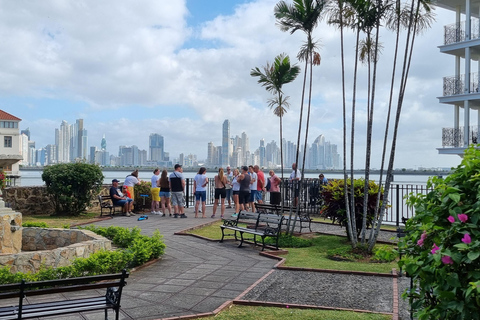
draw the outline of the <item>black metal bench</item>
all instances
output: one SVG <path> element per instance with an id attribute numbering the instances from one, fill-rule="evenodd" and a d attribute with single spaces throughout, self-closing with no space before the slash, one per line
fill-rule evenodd
<path id="1" fill-rule="evenodd" d="M 290 218 L 289 213 L 290 215 L 290 207 L 283 206 L 279 205 L 265 204 L 256 204 L 257 212 L 262 213 L 282 215 L 284 216 L 284 223 L 287 224 Z M 296 224 L 299 226 L 301 234 L 303 228 L 308 228 L 312 233 L 311 224 L 312 219 L 310 217 L 308 210 L 300 210 L 299 214 L 296 218 Z M 296 208 L 292 208 L 292 222 L 295 218 L 294 216 Z"/>
<path id="2" fill-rule="evenodd" d="M 254 213 L 241 211 L 238 215 L 236 220 L 229 220 L 225 219 L 220 227 L 222 231 L 222 237 L 220 242 L 223 242 L 225 236 L 234 236 L 236 241 L 238 241 L 238 232 L 240 235 L 240 243 L 238 247 L 240 248 L 245 240 L 244 233 L 251 234 L 253 235 L 253 239 L 246 239 L 249 240 L 253 240 L 255 245 L 257 245 L 257 236 L 261 237 L 262 241 L 262 252 L 265 247 L 265 237 L 272 237 L 276 238 L 275 247 L 278 251 L 278 242 L 284 216 L 279 215 Z M 244 221 L 246 220 L 255 221 L 253 226 L 241 227 L 238 225 L 240 220 Z M 231 234 L 225 234 L 225 229 L 233 231 L 235 232 Z"/>
<path id="3" fill-rule="evenodd" d="M 25 282 L 24 280 L 20 283 L 0 285 L 0 299 L 18 298 L 18 305 L 0 307 L 0 319 L 4 320 L 25 319 L 54 316 L 66 314 L 98 310 L 104 310 L 105 314 L 105 319 L 108 319 L 108 309 L 113 309 L 116 314 L 115 319 L 119 320 L 119 313 L 122 290 L 126 283 L 125 279 L 130 275 L 124 269 L 123 273 L 55 280 L 32 282 Z M 26 303 L 25 299 L 34 296 L 89 290 L 101 289 L 107 288 L 105 295 L 98 295 L 97 291 L 92 291 L 92 296 L 68 300 L 53 301 L 38 303 Z"/>
<path id="4" fill-rule="evenodd" d="M 119 204 L 114 204 L 110 195 L 99 195 L 98 198 L 99 203 L 101 210 L 101 216 L 103 216 L 103 210 L 109 210 L 109 215 L 112 216 L 115 214 L 115 207 L 119 207 L 122 208 L 123 206 Z M 120 214 L 122 211 L 122 209 L 120 209 Z"/>

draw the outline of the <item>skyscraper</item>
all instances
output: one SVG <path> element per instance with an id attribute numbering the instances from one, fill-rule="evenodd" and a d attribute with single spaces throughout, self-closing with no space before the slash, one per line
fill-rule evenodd
<path id="1" fill-rule="evenodd" d="M 150 156 L 149 160 L 154 161 L 163 161 L 164 159 L 164 137 L 159 134 L 153 133 L 151 133 L 149 139 L 149 152 Z"/>
<path id="2" fill-rule="evenodd" d="M 229 149 L 230 137 L 230 123 L 228 119 L 226 119 L 223 124 L 222 129 L 222 147 L 221 160 L 221 164 L 222 166 L 226 166 L 229 164 L 231 155 L 229 153 L 230 147 Z"/>

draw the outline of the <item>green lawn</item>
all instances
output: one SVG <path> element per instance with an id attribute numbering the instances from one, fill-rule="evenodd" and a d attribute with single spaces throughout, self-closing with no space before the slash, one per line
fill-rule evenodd
<path id="1" fill-rule="evenodd" d="M 22 215 L 22 222 L 45 222 L 49 227 L 54 228 L 61 228 L 65 226 L 70 226 L 83 223 L 88 223 L 94 221 L 99 217 L 99 213 L 93 212 L 89 212 L 78 216 L 62 216 L 40 215 Z"/>
<path id="2" fill-rule="evenodd" d="M 327 258 L 327 251 L 331 249 L 342 247 L 350 247 L 348 240 L 344 237 L 320 235 L 313 238 L 314 246 L 303 248 L 287 248 L 289 254 L 283 255 L 286 259 L 285 266 L 308 268 L 329 269 L 351 271 L 360 271 L 386 273 L 390 273 L 393 268 L 397 268 L 397 262 L 385 263 L 351 262 L 347 261 L 334 261 Z M 219 240 L 221 237 L 221 231 L 219 226 L 223 223 L 220 220 L 212 224 L 205 227 L 189 231 L 189 233 L 203 236 L 212 239 Z"/>
<path id="3" fill-rule="evenodd" d="M 242 306 L 236 305 L 214 316 L 201 318 L 198 319 L 232 320 L 255 320 L 259 319 L 266 320 L 290 319 L 299 320 L 386 320 L 390 320 L 391 316 L 386 315 L 340 311 L 305 309 L 282 308 L 266 307 L 262 307 Z"/>

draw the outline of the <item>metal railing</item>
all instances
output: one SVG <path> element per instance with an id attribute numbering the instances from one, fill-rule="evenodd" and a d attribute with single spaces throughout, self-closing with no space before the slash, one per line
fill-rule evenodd
<path id="1" fill-rule="evenodd" d="M 467 146 L 464 145 L 464 127 L 459 127 L 458 129 L 452 128 L 442 128 L 442 147 L 466 147 L 471 144 L 476 144 L 480 142 L 478 138 L 479 126 L 469 126 L 469 142 Z"/>
<path id="2" fill-rule="evenodd" d="M 470 38 L 467 40 L 466 22 L 464 21 L 459 22 L 444 26 L 444 44 L 447 45 L 456 43 L 464 41 L 471 39 L 476 39 L 480 37 L 479 30 L 479 19 L 471 18 Z"/>
<path id="3" fill-rule="evenodd" d="M 407 206 L 405 197 L 411 193 L 416 194 L 426 194 L 432 189 L 427 189 L 426 185 L 402 184 L 391 184 L 388 200 L 388 207 L 383 220 L 385 223 L 398 225 L 402 223 L 402 218 L 410 218 L 414 216 L 415 212 L 414 208 Z M 302 191 L 299 195 L 300 209 L 305 212 L 307 212 L 312 216 L 320 216 L 321 209 L 323 204 L 320 192 L 321 188 L 318 183 L 318 179 L 304 179 L 302 182 Z M 285 178 L 281 184 L 281 198 L 284 204 L 288 206 L 294 198 L 294 186 Z M 195 203 L 195 197 L 193 191 L 193 179 L 187 177 L 185 191 L 186 203 L 186 207 L 194 207 Z M 207 187 L 207 205 L 213 205 L 214 201 L 214 180 L 210 178 Z M 270 193 L 266 192 L 263 199 L 264 203 L 270 203 Z"/>
<path id="4" fill-rule="evenodd" d="M 470 73 L 470 83 L 468 87 L 464 84 L 466 83 L 464 74 L 457 76 L 449 76 L 443 78 L 443 96 L 450 96 L 464 94 L 475 93 L 479 93 L 479 82 L 478 73 Z"/>

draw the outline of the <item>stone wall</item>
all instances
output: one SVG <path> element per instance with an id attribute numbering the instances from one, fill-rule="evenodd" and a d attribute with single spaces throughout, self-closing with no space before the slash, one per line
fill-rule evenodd
<path id="1" fill-rule="evenodd" d="M 22 215 L 8 208 L 3 208 L 4 203 L 0 201 L 0 253 L 6 253 L 11 254 L 20 252 L 22 248 L 22 231 L 21 227 L 22 223 Z"/>
<path id="2" fill-rule="evenodd" d="M 45 186 L 33 186 L 31 187 L 10 187 L 5 189 L 3 196 L 5 203 L 14 210 L 20 212 L 24 215 L 53 214 L 55 209 L 51 197 L 47 194 Z M 109 194 L 110 185 L 103 185 L 100 194 L 105 195 Z M 94 207 L 98 206 L 98 200 L 96 197 L 92 202 L 92 206 Z"/>
<path id="3" fill-rule="evenodd" d="M 59 267 L 71 265 L 72 261 L 76 258 L 82 257 L 87 258 L 91 254 L 100 250 L 111 250 L 111 241 L 88 230 L 62 229 L 57 229 L 51 228 L 47 229 L 39 228 L 23 228 L 23 245 L 22 250 L 39 250 L 37 251 L 27 251 L 15 254 L 0 254 L 0 267 L 7 266 L 11 267 L 10 271 L 14 273 L 19 272 L 38 272 L 41 266 L 50 267 Z M 51 250 L 42 250 L 42 248 L 54 248 Z"/>

